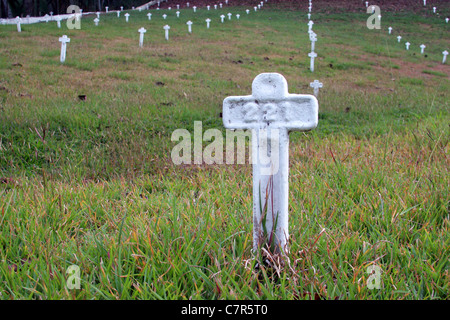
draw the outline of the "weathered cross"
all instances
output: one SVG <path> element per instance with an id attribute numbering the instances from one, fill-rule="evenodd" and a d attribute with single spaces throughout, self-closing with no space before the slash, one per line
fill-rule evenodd
<path id="1" fill-rule="evenodd" d="M 65 61 L 66 57 L 66 43 L 70 42 L 70 38 L 69 38 L 65 35 L 63 35 L 63 36 L 59 38 L 59 40 L 62 44 L 61 45 L 61 49 L 60 62 L 63 63 Z"/>
<path id="2" fill-rule="evenodd" d="M 138 31 L 140 33 L 139 42 L 139 47 L 143 48 L 141 47 L 143 47 L 144 33 L 146 33 L 147 30 L 145 28 L 141 27 Z"/>
<path id="3" fill-rule="evenodd" d="M 257 76 L 252 83 L 252 95 L 227 97 L 223 102 L 223 122 L 226 129 L 234 129 L 251 130 L 252 134 L 253 201 L 253 250 L 267 245 L 277 253 L 287 253 L 289 236 L 288 223 L 288 203 L 289 187 L 288 183 L 289 165 L 289 131 L 307 131 L 315 128 L 318 123 L 318 101 L 313 95 L 289 94 L 287 80 L 279 73 L 264 73 Z"/>
<path id="4" fill-rule="evenodd" d="M 322 88 L 323 87 L 323 83 L 322 83 L 318 80 L 314 80 L 314 81 L 310 83 L 310 88 L 311 86 L 314 90 L 314 96 L 317 97 L 318 97 L 319 92 L 319 88 Z"/>

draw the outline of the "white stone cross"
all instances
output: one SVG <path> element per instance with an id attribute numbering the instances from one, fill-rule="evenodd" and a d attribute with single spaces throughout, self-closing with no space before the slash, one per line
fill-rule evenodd
<path id="1" fill-rule="evenodd" d="M 170 26 L 166 25 L 162 28 L 165 30 L 165 39 L 168 40 L 169 40 L 169 34 Z"/>
<path id="2" fill-rule="evenodd" d="M 140 33 L 139 42 L 139 47 L 143 48 L 141 47 L 143 47 L 144 33 L 146 33 L 147 30 L 145 28 L 141 27 L 138 31 Z"/>
<path id="3" fill-rule="evenodd" d="M 258 9 L 261 9 L 261 5 L 259 4 L 257 5 Z"/>
<path id="4" fill-rule="evenodd" d="M 226 14 L 228 15 L 228 19 L 231 20 L 232 14 L 230 13 Z"/>
<path id="5" fill-rule="evenodd" d="M 262 73 L 255 78 L 252 84 L 252 95 L 227 97 L 223 102 L 223 124 L 226 129 L 251 130 L 252 136 L 252 143 L 253 199 L 253 251 L 263 247 L 273 249 L 272 253 L 288 254 L 288 244 L 289 237 L 288 216 L 289 179 L 289 131 L 308 131 L 314 129 L 318 123 L 318 101 L 313 95 L 295 94 L 289 94 L 287 80 L 279 73 Z"/>
<path id="6" fill-rule="evenodd" d="M 164 14 L 162 16 L 164 20 L 168 17 L 166 16 L 168 15 Z"/>
<path id="7" fill-rule="evenodd" d="M 314 90 L 314 96 L 317 97 L 318 97 L 319 92 L 319 88 L 322 88 L 323 87 L 323 83 L 319 82 L 321 81 L 315 80 L 313 80 L 315 81 L 310 83 L 310 88 L 311 86 Z"/>
<path id="8" fill-rule="evenodd" d="M 421 50 L 421 54 L 424 54 L 424 49 L 427 47 L 423 44 L 420 45 Z"/>
<path id="9" fill-rule="evenodd" d="M 59 38 L 59 40 L 61 43 L 61 47 L 60 62 L 63 64 L 66 58 L 66 43 L 70 42 L 70 38 L 69 38 L 65 35 L 63 35 L 63 36 Z"/>
<path id="10" fill-rule="evenodd" d="M 314 52 L 310 52 L 308 55 L 310 58 L 310 68 L 311 72 L 314 72 L 314 60 L 317 56 L 318 55 Z"/>
<path id="11" fill-rule="evenodd" d="M 171 9 L 170 5 L 168 8 L 169 12 Z"/>
<path id="12" fill-rule="evenodd" d="M 97 18 L 96 18 L 93 20 L 95 24 L 95 26 L 98 26 L 98 24 L 100 20 Z"/>
<path id="13" fill-rule="evenodd" d="M 205 20 L 207 24 L 207 27 L 209 30 L 210 26 L 211 19 L 208 18 Z"/>
<path id="14" fill-rule="evenodd" d="M 311 52 L 314 52 L 315 48 L 315 42 L 317 42 L 317 34 L 313 32 L 310 33 L 311 48 Z"/>
<path id="15" fill-rule="evenodd" d="M 221 19 L 222 24 L 224 21 L 225 16 L 223 15 L 221 15 L 220 17 Z"/>
<path id="16" fill-rule="evenodd" d="M 118 11 L 116 12 L 117 14 L 118 19 L 120 16 L 120 12 L 122 11 Z"/>
<path id="17" fill-rule="evenodd" d="M 223 7 L 222 3 L 219 3 L 220 8 L 222 8 Z"/>
<path id="18" fill-rule="evenodd" d="M 192 33 L 192 26 L 193 22 L 192 21 L 188 21 L 186 24 L 188 25 L 188 32 L 191 33 Z"/>
<path id="19" fill-rule="evenodd" d="M 307 16 L 308 16 L 308 20 L 310 20 L 311 16 L 311 13 L 308 13 Z"/>
<path id="20" fill-rule="evenodd" d="M 152 14 L 153 13 L 148 13 L 147 16 L 148 16 L 148 20 L 151 20 Z"/>
<path id="21" fill-rule="evenodd" d="M 105 6 L 106 13 L 108 13 L 109 9 L 109 7 L 107 6 Z"/>
<path id="22" fill-rule="evenodd" d="M 126 19 L 126 22 L 128 22 L 130 14 L 128 13 L 127 13 L 124 15 Z"/>
<path id="23" fill-rule="evenodd" d="M 193 6 L 193 8 L 194 14 L 196 11 L 197 7 L 195 6 Z"/>
<path id="24" fill-rule="evenodd" d="M 398 43 L 400 43 L 400 42 L 402 38 L 403 37 L 399 36 L 396 38 L 398 39 Z"/>
<path id="25" fill-rule="evenodd" d="M 314 24 L 314 22 L 310 20 L 308 23 L 308 32 L 310 33 L 312 30 L 312 28 Z"/>
<path id="26" fill-rule="evenodd" d="M 122 7 L 121 5 L 120 10 L 123 11 L 123 6 Z"/>
<path id="27" fill-rule="evenodd" d="M 449 18 L 447 18 L 449 17 L 445 18 L 446 23 L 450 22 L 449 21 Z"/>
<path id="28" fill-rule="evenodd" d="M 189 9 L 190 4 L 188 1 L 186 4 L 186 5 Z"/>
<path id="29" fill-rule="evenodd" d="M 217 9 L 217 5 L 215 3 L 214 7 L 215 11 Z"/>
<path id="30" fill-rule="evenodd" d="M 237 20 L 239 20 L 240 16 L 241 15 L 237 14 L 236 15 Z"/>
<path id="31" fill-rule="evenodd" d="M 56 19 L 57 25 L 58 26 L 56 27 L 61 28 L 61 22 L 62 18 L 60 16 L 56 16 L 55 21 Z"/>
<path id="32" fill-rule="evenodd" d="M 248 9 L 246 9 L 246 13 L 249 14 L 250 10 Z"/>
<path id="33" fill-rule="evenodd" d="M 446 50 L 442 52 L 443 56 L 442 64 L 443 62 L 443 65 L 446 61 L 447 55 L 449 54 L 447 50 Z"/>
<path id="34" fill-rule="evenodd" d="M 433 13 L 436 13 L 436 7 L 433 7 Z"/>
<path id="35" fill-rule="evenodd" d="M 405 43 L 406 49 L 407 50 L 409 50 L 410 43 L 408 42 Z"/>
<path id="36" fill-rule="evenodd" d="M 391 34 L 393 28 L 391 27 L 389 27 L 388 30 L 389 30 L 389 34 Z"/>
<path id="37" fill-rule="evenodd" d="M 181 12 L 177 11 L 176 12 L 177 17 L 179 17 L 180 13 Z"/>
<path id="38" fill-rule="evenodd" d="M 207 5 L 207 10 L 210 11 L 210 5 Z"/>
<path id="39" fill-rule="evenodd" d="M 177 6 L 177 10 L 179 10 L 180 9 L 180 5 L 179 4 L 175 5 Z"/>
<path id="40" fill-rule="evenodd" d="M 255 13 L 256 12 L 258 8 L 255 6 L 254 9 Z"/>
<path id="41" fill-rule="evenodd" d="M 20 34 L 21 30 L 21 22 L 22 20 L 18 15 L 15 20 L 17 25 L 17 30 Z"/>

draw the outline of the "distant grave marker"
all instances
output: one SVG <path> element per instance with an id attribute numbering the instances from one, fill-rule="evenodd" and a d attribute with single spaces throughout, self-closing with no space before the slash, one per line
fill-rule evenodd
<path id="1" fill-rule="evenodd" d="M 165 38 L 168 42 L 169 38 L 169 34 L 170 26 L 166 25 L 162 28 L 165 30 Z"/>
<path id="2" fill-rule="evenodd" d="M 63 35 L 63 36 L 59 38 L 59 40 L 61 43 L 61 47 L 60 62 L 63 63 L 65 62 L 66 56 L 66 45 L 69 41 L 70 43 L 70 38 L 67 37 L 67 35 Z"/>
<path id="3" fill-rule="evenodd" d="M 323 83 L 322 83 L 318 80 L 314 80 L 314 81 L 310 83 L 310 88 L 311 86 L 314 90 L 314 96 L 317 97 L 318 97 L 319 92 L 319 88 L 322 88 L 323 87 Z"/>
<path id="4" fill-rule="evenodd" d="M 145 28 L 141 27 L 138 31 L 140 35 L 139 40 L 139 47 L 143 48 L 141 47 L 143 47 L 144 34 L 145 34 L 147 30 Z"/>

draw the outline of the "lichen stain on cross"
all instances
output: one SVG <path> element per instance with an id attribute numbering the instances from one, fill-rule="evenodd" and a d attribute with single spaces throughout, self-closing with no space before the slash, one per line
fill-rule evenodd
<path id="1" fill-rule="evenodd" d="M 289 237 L 288 224 L 288 202 L 289 186 L 288 182 L 289 166 L 289 131 L 308 131 L 314 129 L 318 123 L 318 101 L 313 95 L 295 94 L 289 94 L 287 80 L 279 73 L 262 73 L 255 78 L 252 84 L 252 95 L 227 97 L 223 103 L 223 122 L 226 129 L 251 129 L 252 133 L 253 197 L 253 251 L 266 245 L 274 253 L 288 253 L 288 241 Z"/>

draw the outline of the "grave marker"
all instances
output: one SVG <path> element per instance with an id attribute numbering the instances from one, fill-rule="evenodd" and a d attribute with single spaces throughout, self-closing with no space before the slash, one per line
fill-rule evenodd
<path id="1" fill-rule="evenodd" d="M 164 14 L 162 16 L 164 20 L 168 17 L 166 16 L 168 15 Z"/>
<path id="2" fill-rule="evenodd" d="M 162 28 L 165 30 L 165 38 L 168 42 L 169 38 L 169 34 L 170 26 L 166 25 Z"/>
<path id="3" fill-rule="evenodd" d="M 127 22 L 129 21 L 129 17 L 130 15 L 131 14 L 127 13 L 124 15 L 126 19 L 126 23 Z"/>
<path id="4" fill-rule="evenodd" d="M 120 16 L 120 12 L 122 11 L 118 11 L 116 12 L 117 14 L 118 19 Z"/>
<path id="5" fill-rule="evenodd" d="M 391 34 L 393 28 L 391 27 L 389 27 L 388 30 L 389 30 L 389 34 Z"/>
<path id="6" fill-rule="evenodd" d="M 106 13 L 108 13 L 109 7 L 107 6 L 105 6 Z"/>
<path id="7" fill-rule="evenodd" d="M 446 50 L 442 52 L 443 56 L 442 64 L 443 62 L 443 65 L 446 61 L 447 55 L 449 54 L 447 50 Z"/>
<path id="8" fill-rule="evenodd" d="M 58 26 L 56 27 L 61 28 L 61 22 L 62 18 L 60 16 L 56 16 L 55 21 L 56 19 L 57 25 Z"/>
<path id="9" fill-rule="evenodd" d="M 192 33 L 192 27 L 191 27 L 193 23 L 192 21 L 188 21 L 186 24 L 188 25 L 188 32 L 191 33 Z"/>
<path id="10" fill-rule="evenodd" d="M 239 20 L 240 16 L 241 15 L 237 14 L 236 15 L 237 20 Z"/>
<path id="11" fill-rule="evenodd" d="M 21 30 L 21 23 L 22 19 L 18 16 L 17 15 L 16 19 L 17 30 L 20 34 Z"/>
<path id="12" fill-rule="evenodd" d="M 314 95 L 317 99 L 319 92 L 319 88 L 322 88 L 323 87 L 323 83 L 322 83 L 318 80 L 313 80 L 315 81 L 310 83 L 310 88 L 311 86 L 314 90 Z"/>
<path id="13" fill-rule="evenodd" d="M 210 5 L 207 5 L 207 10 L 210 11 Z"/>
<path id="14" fill-rule="evenodd" d="M 424 49 L 427 47 L 423 44 L 420 45 L 421 50 L 421 54 L 424 54 Z"/>
<path id="15" fill-rule="evenodd" d="M 148 20 L 151 20 L 152 14 L 153 13 L 148 13 L 147 16 L 148 16 Z"/>
<path id="16" fill-rule="evenodd" d="M 410 44 L 411 43 L 407 42 L 405 43 L 406 49 L 407 50 L 409 50 Z"/>
<path id="17" fill-rule="evenodd" d="M 246 9 L 246 13 L 249 14 L 250 10 L 248 9 Z"/>
<path id="18" fill-rule="evenodd" d="M 221 19 L 222 24 L 224 21 L 225 16 L 223 15 L 221 15 L 220 17 Z"/>
<path id="19" fill-rule="evenodd" d="M 264 73 L 257 76 L 252 83 L 252 95 L 227 97 L 223 102 L 223 123 L 226 129 L 250 129 L 252 133 L 253 206 L 253 251 L 266 246 L 273 249 L 273 253 L 287 254 L 289 251 L 288 247 L 289 233 L 288 221 L 289 171 L 289 131 L 308 131 L 315 128 L 318 122 L 318 101 L 313 95 L 295 94 L 288 94 L 287 80 L 279 73 Z"/>
<path id="20" fill-rule="evenodd" d="M 195 5 L 193 8 L 194 14 L 196 11 L 197 7 Z"/>
<path id="21" fill-rule="evenodd" d="M 228 19 L 231 20 L 231 18 L 232 14 L 230 13 L 226 14 L 228 15 Z"/>
<path id="22" fill-rule="evenodd" d="M 63 64 L 66 58 L 66 43 L 70 42 L 70 38 L 69 38 L 65 35 L 63 35 L 63 36 L 59 38 L 59 40 L 61 43 L 61 49 L 60 62 Z"/>
<path id="23" fill-rule="evenodd" d="M 211 19 L 208 18 L 205 20 L 207 24 L 207 29 L 211 28 L 210 27 L 210 25 Z"/>
<path id="24" fill-rule="evenodd" d="M 314 52 L 310 52 L 308 55 L 310 58 L 310 68 L 311 72 L 314 72 L 314 60 L 317 56 L 318 55 Z"/>
<path id="25" fill-rule="evenodd" d="M 141 27 L 138 31 L 140 35 L 139 40 L 139 47 L 143 48 L 141 47 L 143 47 L 144 33 L 146 33 L 147 30 L 145 28 Z"/>
<path id="26" fill-rule="evenodd" d="M 178 18 L 180 14 L 180 12 L 178 11 L 176 12 L 177 18 Z"/>
<path id="27" fill-rule="evenodd" d="M 98 26 L 98 24 L 100 20 L 97 18 L 96 18 L 92 21 L 94 21 L 95 26 Z"/>
<path id="28" fill-rule="evenodd" d="M 398 39 L 398 43 L 400 43 L 402 38 L 403 37 L 399 36 L 396 38 Z"/>

